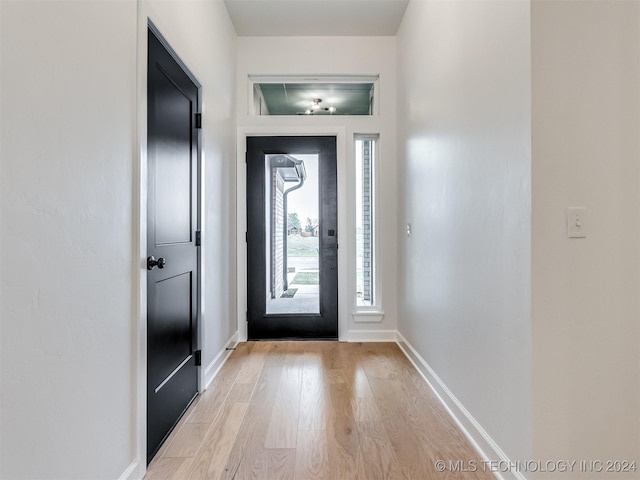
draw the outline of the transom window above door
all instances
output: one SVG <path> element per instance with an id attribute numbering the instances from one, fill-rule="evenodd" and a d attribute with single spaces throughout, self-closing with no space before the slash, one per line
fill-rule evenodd
<path id="1" fill-rule="evenodd" d="M 292 77 L 256 76 L 250 77 L 253 113 L 257 116 L 276 115 L 297 115 L 310 116 L 333 115 L 351 115 L 366 116 L 374 115 L 376 104 L 376 89 L 378 76 L 363 76 L 338 77 L 320 76 Z"/>

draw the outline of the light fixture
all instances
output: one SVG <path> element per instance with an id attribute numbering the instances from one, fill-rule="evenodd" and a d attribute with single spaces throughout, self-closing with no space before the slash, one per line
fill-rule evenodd
<path id="1" fill-rule="evenodd" d="M 317 113 L 325 113 L 334 114 L 337 110 L 335 106 L 327 107 L 321 107 L 322 99 L 320 98 L 313 99 L 309 108 L 305 109 L 304 114 L 307 115 L 313 115 Z M 302 112 L 297 113 L 302 115 Z"/>

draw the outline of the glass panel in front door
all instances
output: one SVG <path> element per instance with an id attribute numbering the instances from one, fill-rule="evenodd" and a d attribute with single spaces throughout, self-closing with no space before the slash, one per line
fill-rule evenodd
<path id="1" fill-rule="evenodd" d="M 275 154 L 265 156 L 265 213 L 266 315 L 299 314 L 320 314 L 319 284 L 320 274 L 319 249 L 319 188 L 318 155 L 301 155 Z"/>

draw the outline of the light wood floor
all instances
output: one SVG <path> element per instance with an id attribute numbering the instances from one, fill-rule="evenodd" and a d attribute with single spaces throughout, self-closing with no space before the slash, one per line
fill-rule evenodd
<path id="1" fill-rule="evenodd" d="M 365 480 L 388 479 L 493 479 L 492 474 L 483 472 L 436 472 L 435 461 L 481 463 L 480 459 L 424 381 L 395 344 L 387 343 L 289 342 L 249 342 L 240 344 L 210 386 L 194 403 L 149 467 L 146 480 L 282 479 Z"/>

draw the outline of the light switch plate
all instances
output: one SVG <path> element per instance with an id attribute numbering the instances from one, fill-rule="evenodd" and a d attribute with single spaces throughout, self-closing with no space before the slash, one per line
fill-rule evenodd
<path id="1" fill-rule="evenodd" d="M 586 207 L 567 207 L 567 215 L 568 237 L 571 238 L 587 238 L 586 211 Z"/>

